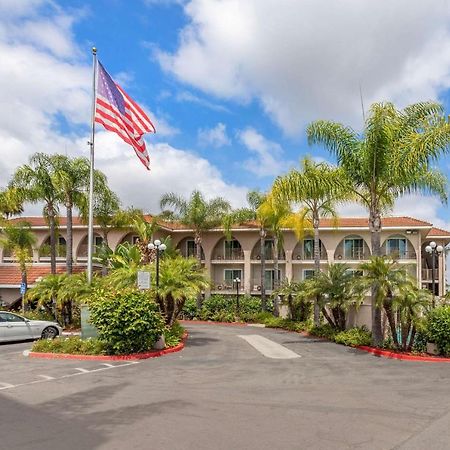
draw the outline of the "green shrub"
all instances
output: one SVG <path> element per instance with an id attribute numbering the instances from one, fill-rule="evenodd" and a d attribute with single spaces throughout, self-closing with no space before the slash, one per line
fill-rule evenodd
<path id="1" fill-rule="evenodd" d="M 315 326 L 311 327 L 309 331 L 312 335 L 319 337 L 328 338 L 326 339 L 334 340 L 334 338 L 337 333 L 336 329 L 334 329 L 331 325 L 327 324 L 323 324 L 325 325 Z"/>
<path id="2" fill-rule="evenodd" d="M 55 321 L 55 317 L 53 315 L 46 311 L 40 310 L 30 310 L 32 311 L 27 311 L 22 315 L 30 320 L 32 320 L 53 321 Z"/>
<path id="3" fill-rule="evenodd" d="M 358 346 L 362 345 L 366 346 L 371 344 L 371 332 L 365 327 L 355 327 L 357 328 L 352 328 L 345 331 L 341 331 L 335 335 L 334 339 L 336 343 L 341 344 L 348 346 Z"/>
<path id="4" fill-rule="evenodd" d="M 197 300 L 194 298 L 190 298 L 185 301 L 182 311 L 180 315 L 182 319 L 188 320 L 192 320 L 198 317 L 199 314 L 197 310 Z"/>
<path id="5" fill-rule="evenodd" d="M 418 331 L 417 332 L 415 336 L 413 345 L 412 350 L 414 352 L 421 353 L 425 353 L 427 349 L 427 342 L 429 341 L 428 337 L 428 333 L 426 329 Z"/>
<path id="6" fill-rule="evenodd" d="M 437 307 L 428 314 L 428 338 L 430 342 L 434 342 L 437 346 L 438 350 L 441 355 L 450 356 L 450 305 Z"/>
<path id="7" fill-rule="evenodd" d="M 62 338 L 38 340 L 32 345 L 32 352 L 53 353 L 76 354 L 91 355 L 100 355 L 106 352 L 105 343 L 99 340 L 91 338 L 84 340 L 77 336 Z"/>
<path id="8" fill-rule="evenodd" d="M 100 288 L 95 290 L 89 302 L 90 314 L 90 322 L 98 329 L 99 339 L 105 342 L 106 349 L 109 354 L 123 354 L 148 351 L 164 331 L 164 321 L 155 302 L 150 297 L 147 292 L 129 288 L 122 289 L 115 291 Z"/>
<path id="9" fill-rule="evenodd" d="M 164 333 L 166 348 L 171 347 L 178 345 L 181 341 L 184 334 L 185 330 L 178 322 L 175 322 L 170 329 L 166 327 L 164 331 Z"/>

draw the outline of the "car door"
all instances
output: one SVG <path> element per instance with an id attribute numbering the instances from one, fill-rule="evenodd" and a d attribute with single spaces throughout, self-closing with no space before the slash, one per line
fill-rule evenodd
<path id="1" fill-rule="evenodd" d="M 4 333 L 4 341 L 10 341 L 32 339 L 32 335 L 31 330 L 28 324 L 24 318 L 18 315 L 8 312 L 2 312 L 0 313 L 2 320 L 1 322 Z"/>

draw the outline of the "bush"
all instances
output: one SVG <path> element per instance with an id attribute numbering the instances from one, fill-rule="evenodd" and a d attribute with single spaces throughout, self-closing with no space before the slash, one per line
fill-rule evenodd
<path id="1" fill-rule="evenodd" d="M 173 347 L 179 344 L 181 341 L 184 334 L 185 330 L 178 322 L 175 322 L 172 326 L 171 328 L 167 328 L 164 330 L 164 334 L 166 347 Z"/>
<path id="2" fill-rule="evenodd" d="M 309 330 L 310 334 L 314 335 L 314 336 L 326 338 L 330 340 L 334 340 L 335 335 L 337 334 L 337 330 L 332 327 L 332 326 L 328 324 L 318 326 L 314 326 Z"/>
<path id="3" fill-rule="evenodd" d="M 51 339 L 39 340 L 34 343 L 32 347 L 32 352 L 53 353 L 76 354 L 91 355 L 100 355 L 106 353 L 105 343 L 99 340 L 91 338 L 84 340 L 77 336 L 72 337 Z"/>
<path id="4" fill-rule="evenodd" d="M 437 307 L 428 314 L 428 338 L 430 342 L 434 342 L 437 346 L 438 350 L 441 355 L 450 356 L 450 305 Z"/>
<path id="5" fill-rule="evenodd" d="M 371 332 L 364 327 L 355 327 L 357 328 L 352 328 L 345 331 L 341 331 L 335 335 L 334 339 L 336 343 L 354 347 L 355 346 L 365 345 L 364 346 L 370 345 L 371 341 Z"/>
<path id="6" fill-rule="evenodd" d="M 33 310 L 29 311 L 25 311 L 23 315 L 25 317 L 31 320 L 51 321 L 53 322 L 55 321 L 55 317 L 53 315 L 46 311 L 38 310 Z"/>
<path id="7" fill-rule="evenodd" d="M 185 302 L 182 310 L 180 315 L 182 319 L 188 320 L 192 320 L 198 317 L 197 304 L 197 300 L 194 298 L 190 298 L 185 301 Z"/>
<path id="8" fill-rule="evenodd" d="M 164 331 L 164 320 L 156 304 L 150 297 L 148 292 L 137 290 L 133 288 L 127 288 L 116 291 L 100 288 L 94 291 L 89 303 L 91 323 L 97 328 L 100 340 L 104 341 L 106 349 L 109 354 L 124 354 L 148 351 Z"/>

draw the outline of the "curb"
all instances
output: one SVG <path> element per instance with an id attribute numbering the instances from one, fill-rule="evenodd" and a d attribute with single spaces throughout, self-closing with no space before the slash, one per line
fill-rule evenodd
<path id="1" fill-rule="evenodd" d="M 353 347 L 372 354 L 376 356 L 380 356 L 386 358 L 401 360 L 413 361 L 432 362 L 450 362 L 450 358 L 413 355 L 404 354 L 386 350 L 376 348 L 367 346 L 357 346 Z"/>
<path id="2" fill-rule="evenodd" d="M 189 333 L 185 333 L 181 341 L 177 346 L 161 350 L 152 351 L 141 353 L 137 353 L 125 355 L 81 355 L 57 353 L 49 353 L 31 352 L 27 355 L 32 358 L 51 359 L 64 359 L 87 360 L 114 361 L 140 360 L 163 356 L 164 355 L 181 351 L 185 346 L 185 342 Z"/>

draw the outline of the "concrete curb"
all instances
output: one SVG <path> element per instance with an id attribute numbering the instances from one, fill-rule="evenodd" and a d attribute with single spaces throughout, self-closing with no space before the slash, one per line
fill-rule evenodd
<path id="1" fill-rule="evenodd" d="M 450 358 L 440 357 L 413 355 L 398 353 L 393 351 L 380 349 L 372 347 L 366 346 L 357 346 L 353 347 L 372 354 L 376 356 L 380 356 L 386 358 L 394 359 L 411 361 L 434 362 L 450 362 Z"/>
<path id="2" fill-rule="evenodd" d="M 51 359 L 66 359 L 85 360 L 116 361 L 139 360 L 152 358 L 162 356 L 164 355 L 181 351 L 185 346 L 185 342 L 188 336 L 188 332 L 183 335 L 182 341 L 177 346 L 157 351 L 152 351 L 141 353 L 137 353 L 126 355 L 79 355 L 73 354 L 51 353 L 30 352 L 28 356 L 32 358 Z"/>

